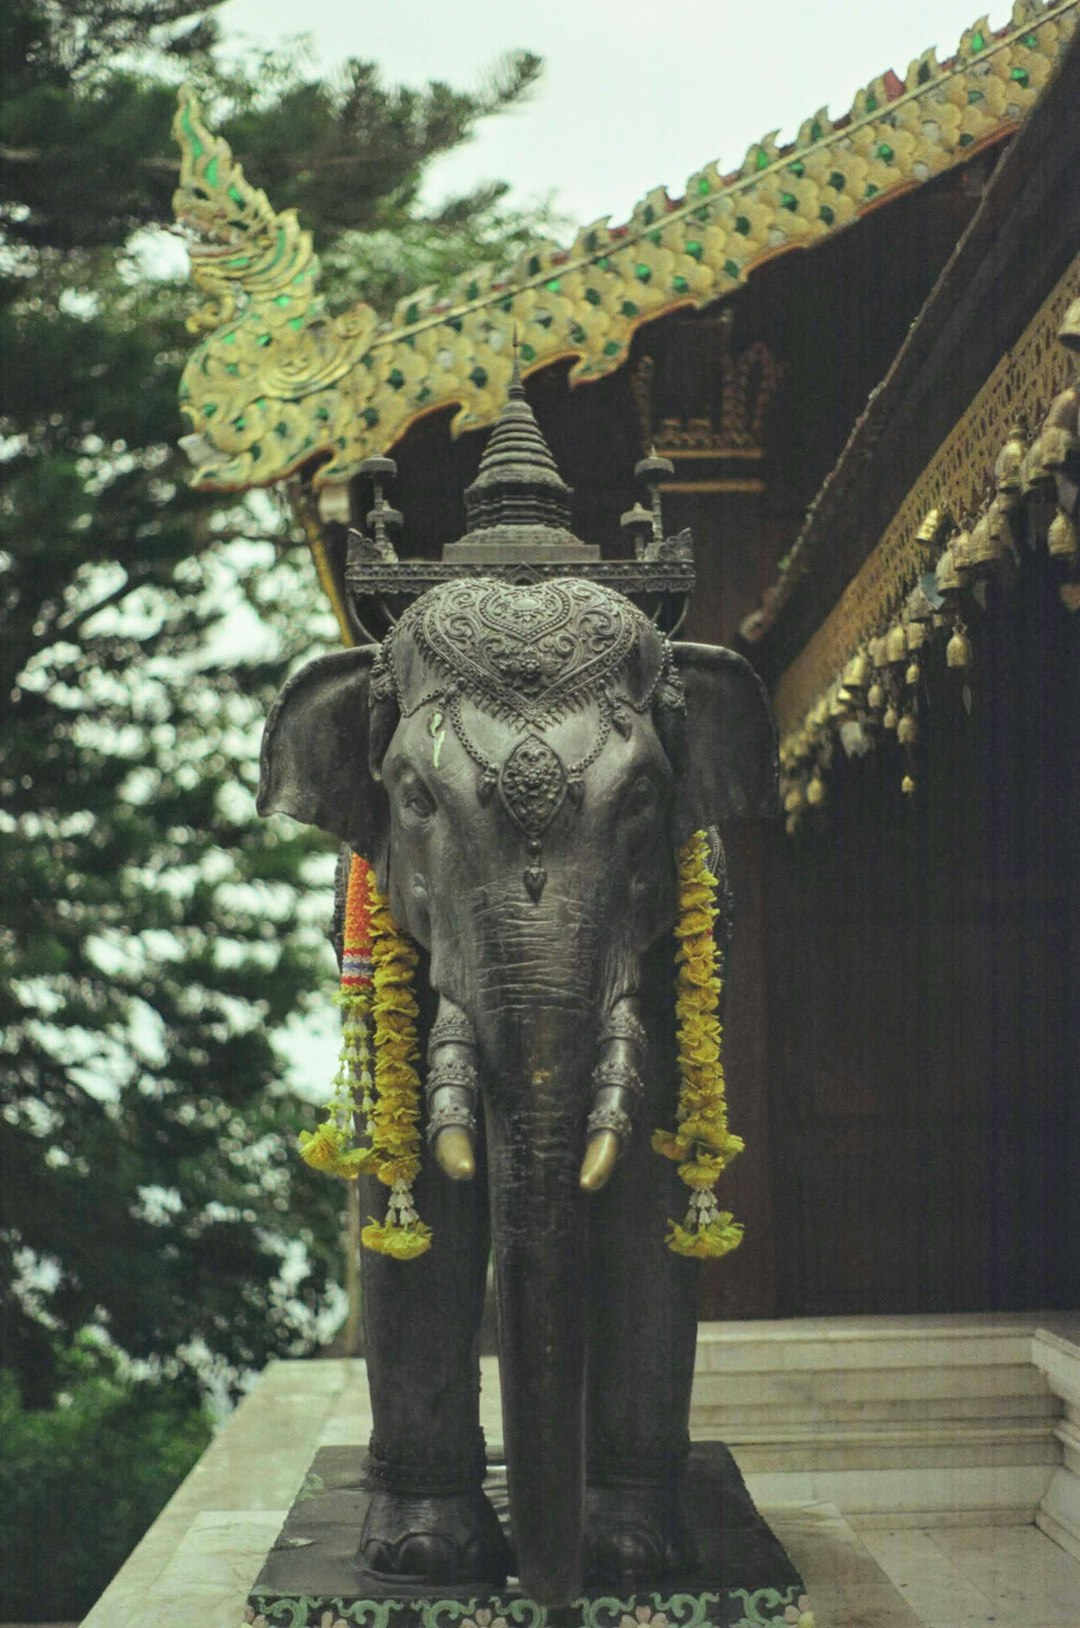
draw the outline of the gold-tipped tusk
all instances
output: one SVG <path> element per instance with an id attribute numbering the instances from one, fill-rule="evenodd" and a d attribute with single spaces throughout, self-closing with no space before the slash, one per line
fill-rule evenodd
<path id="1" fill-rule="evenodd" d="M 587 1145 L 581 1167 L 579 1181 L 582 1189 L 592 1192 L 598 1191 L 606 1184 L 617 1162 L 620 1146 L 618 1135 L 610 1129 L 601 1129 L 592 1136 Z"/>
<path id="2" fill-rule="evenodd" d="M 450 1179 L 457 1181 L 471 1180 L 475 1175 L 476 1167 L 472 1143 L 467 1131 L 457 1126 L 450 1126 L 439 1134 L 436 1140 L 434 1152 L 439 1166 Z"/>

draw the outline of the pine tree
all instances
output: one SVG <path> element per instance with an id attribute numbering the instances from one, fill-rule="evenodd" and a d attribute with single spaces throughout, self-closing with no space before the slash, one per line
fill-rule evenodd
<path id="1" fill-rule="evenodd" d="M 269 56 L 256 77 L 223 60 L 211 7 L 177 0 L 9 0 L 0 19 L 0 354 L 0 1091 L 0 1364 L 15 1370 L 27 1405 L 47 1405 L 57 1386 L 57 1353 L 88 1327 L 192 1393 L 216 1368 L 230 1385 L 269 1356 L 310 1350 L 323 1325 L 337 1253 L 337 1192 L 296 1164 L 291 1143 L 310 1112 L 286 1090 L 276 1035 L 332 975 L 332 959 L 313 921 L 326 910 L 326 846 L 303 829 L 271 829 L 253 814 L 260 722 L 291 664 L 336 637 L 305 560 L 272 498 L 228 502 L 192 492 L 174 448 L 183 429 L 176 407 L 186 290 L 147 272 L 132 235 L 167 222 L 178 163 L 168 135 L 178 79 L 192 77 L 250 175 L 281 207 L 296 204 L 341 283 L 388 308 L 418 263 L 438 275 L 514 244 L 529 223 L 506 212 L 500 187 L 482 189 L 426 219 L 416 200 L 424 163 L 463 140 L 477 118 L 513 105 L 536 79 L 535 58 L 504 62 L 478 92 L 386 89 L 372 65 L 352 62 L 334 85 L 304 80 Z M 367 245 L 374 273 L 357 277 L 351 267 Z"/>

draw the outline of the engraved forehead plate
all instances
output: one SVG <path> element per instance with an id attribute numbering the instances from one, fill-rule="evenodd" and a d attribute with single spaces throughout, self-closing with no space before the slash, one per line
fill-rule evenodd
<path id="1" fill-rule="evenodd" d="M 489 578 L 450 582 L 418 602 L 415 610 L 404 617 L 428 659 L 460 681 L 473 701 L 534 726 L 553 721 L 595 695 L 626 661 L 641 630 L 642 615 L 628 602 L 587 581 L 571 579 L 525 585 L 508 584 Z"/>

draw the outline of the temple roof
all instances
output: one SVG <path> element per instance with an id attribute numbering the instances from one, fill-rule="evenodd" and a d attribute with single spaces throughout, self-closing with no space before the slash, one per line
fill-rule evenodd
<path id="1" fill-rule="evenodd" d="M 611 228 L 606 218 L 581 229 L 569 250 L 538 240 L 505 272 L 479 265 L 440 296 L 423 289 L 400 302 L 389 325 L 362 303 L 334 316 L 324 310 L 311 238 L 291 210 L 278 213 L 246 179 L 225 141 L 205 128 L 194 93 L 183 90 L 174 128 L 183 155 L 174 213 L 190 234 L 192 279 L 206 298 L 188 326 L 204 335 L 186 365 L 180 397 L 195 432 L 186 440 L 199 487 L 230 490 L 269 485 L 312 463 L 317 486 L 347 483 L 365 458 L 392 447 L 421 416 L 453 406 L 453 434 L 493 423 L 508 395 L 515 328 L 525 373 L 570 358 L 572 384 L 603 378 L 625 364 L 635 330 L 680 307 L 701 308 L 733 292 L 762 265 L 791 249 L 811 247 L 1011 135 L 1032 109 L 1076 23 L 1080 0 L 1015 0 L 1009 25 L 995 33 L 983 17 L 964 33 L 954 56 L 940 64 L 932 48 L 913 61 L 903 79 L 890 69 L 859 91 L 848 114 L 833 121 L 823 109 L 805 119 L 793 143 L 779 147 L 775 132 L 752 145 L 738 171 L 724 174 L 712 163 L 690 177 L 681 200 L 658 188 L 642 199 L 625 225 Z"/>

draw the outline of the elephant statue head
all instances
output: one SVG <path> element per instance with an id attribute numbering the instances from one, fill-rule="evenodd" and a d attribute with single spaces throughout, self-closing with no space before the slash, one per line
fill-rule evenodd
<path id="1" fill-rule="evenodd" d="M 430 980 L 440 1002 L 429 1051 L 428 1132 L 438 1162 L 453 1180 L 475 1176 L 477 1137 L 486 1147 L 512 1521 L 523 1584 L 540 1600 L 566 1599 L 579 1576 L 584 1482 L 585 1247 L 594 1197 L 635 1135 L 648 1047 L 641 958 L 676 918 L 678 846 L 694 831 L 737 816 L 772 812 L 776 794 L 775 734 L 764 688 L 746 662 L 726 649 L 668 641 L 628 599 L 590 581 L 569 577 L 521 585 L 465 575 L 428 591 L 408 609 L 381 645 L 351 649 L 311 663 L 286 686 L 267 724 L 259 806 L 319 826 L 371 861 L 399 924 L 430 954 Z"/>

